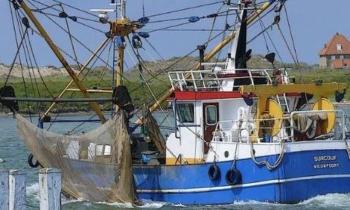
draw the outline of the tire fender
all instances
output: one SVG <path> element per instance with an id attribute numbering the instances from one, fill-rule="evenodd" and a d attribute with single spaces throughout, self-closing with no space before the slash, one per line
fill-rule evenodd
<path id="1" fill-rule="evenodd" d="M 225 178 L 226 178 L 226 182 L 230 185 L 233 185 L 240 184 L 242 180 L 242 176 L 240 171 L 237 169 L 231 169 L 227 171 Z"/>
<path id="2" fill-rule="evenodd" d="M 213 181 L 218 179 L 220 177 L 221 173 L 220 168 L 215 164 L 214 164 L 210 166 L 208 170 L 208 175 L 209 179 Z"/>

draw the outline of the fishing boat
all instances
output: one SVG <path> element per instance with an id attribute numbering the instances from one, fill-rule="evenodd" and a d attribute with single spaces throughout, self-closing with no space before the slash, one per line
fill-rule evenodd
<path id="1" fill-rule="evenodd" d="M 113 85 L 109 90 L 87 89 L 78 75 L 88 66 L 92 58 L 76 72 L 68 63 L 60 50 L 36 17 L 35 12 L 43 12 L 55 6 L 49 5 L 34 9 L 26 4 L 31 1 L 18 0 L 10 2 L 16 11 L 20 11 L 25 30 L 31 26 L 47 43 L 72 78 L 71 83 L 64 89 L 83 93 L 84 98 L 62 98 L 63 94 L 49 99 L 17 98 L 12 87 L 3 86 L 0 101 L 16 113 L 18 131 L 30 151 L 29 162 L 32 166 L 53 167 L 61 169 L 63 173 L 63 191 L 73 197 L 94 201 L 129 202 L 147 200 L 189 205 L 207 205 L 228 204 L 240 201 L 257 201 L 279 203 L 296 203 L 319 195 L 350 192 L 350 152 L 348 132 L 345 125 L 346 117 L 344 111 L 335 107 L 331 100 L 342 101 L 347 87 L 341 83 L 325 83 L 321 81 L 306 84 L 296 83 L 288 74 L 287 69 L 275 66 L 275 53 L 270 52 L 265 57 L 272 67 L 260 69 L 248 68 L 247 63 L 251 57 L 252 50 L 247 49 L 247 37 L 249 26 L 259 21 L 267 13 L 275 13 L 272 25 L 257 35 L 262 35 L 273 26 L 279 24 L 281 12 L 285 6 L 286 0 L 272 0 L 261 2 L 242 0 L 235 3 L 228 1 L 221 2 L 228 8 L 226 12 L 234 11 L 236 23 L 227 25 L 225 30 L 230 33 L 211 51 L 206 53 L 206 45 L 198 46 L 199 62 L 195 68 L 167 72 L 171 88 L 142 114 L 134 123 L 132 116 L 139 110 L 134 107 L 128 89 L 123 84 L 125 40 L 130 37 L 130 44 L 138 56 L 140 69 L 144 68 L 138 52 L 142 45 L 142 41 L 150 36 L 141 30 L 152 18 L 145 16 L 136 21 L 130 21 L 125 15 L 125 0 L 121 0 L 117 5 L 120 17 L 115 20 L 107 19 L 108 10 L 99 10 L 99 22 L 111 25 L 107 34 L 107 40 L 113 40 L 117 61 L 113 60 Z M 65 102 L 87 102 L 102 122 L 101 128 L 82 134 L 56 134 L 45 129 L 44 123 L 60 123 L 57 119 L 48 116 L 55 104 Z M 46 112 L 40 113 L 38 126 L 18 114 L 18 104 L 21 100 L 27 102 L 53 102 Z M 170 102 L 174 128 L 165 138 L 151 113 L 159 108 L 166 101 Z M 98 103 L 107 101 L 113 104 L 111 118 L 107 120 Z M 227 45 L 231 46 L 224 59 L 213 61 L 213 56 Z M 77 18 L 61 10 L 58 17 L 77 22 Z M 103 92 L 111 94 L 109 98 L 94 98 L 89 95 Z M 187 22 L 194 23 L 199 21 L 202 17 L 190 16 Z M 136 135 L 137 127 L 142 127 L 143 135 Z M 220 14 L 214 13 L 205 18 L 215 18 Z M 73 83 L 77 86 L 74 90 L 69 86 Z M 106 40 L 95 54 L 105 45 Z"/>

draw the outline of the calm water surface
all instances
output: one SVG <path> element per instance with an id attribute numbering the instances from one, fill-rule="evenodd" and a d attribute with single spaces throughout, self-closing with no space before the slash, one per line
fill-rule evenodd
<path id="1" fill-rule="evenodd" d="M 27 164 L 27 160 L 28 152 L 25 146 L 16 134 L 16 121 L 10 116 L 0 116 L 0 159 L 2 159 L 6 162 L 0 163 L 0 169 L 22 169 L 26 171 L 28 177 L 27 182 L 27 197 L 28 209 L 32 210 L 37 209 L 39 205 L 38 200 L 39 196 L 38 195 L 38 175 L 36 169 L 31 169 Z M 165 203 L 150 202 L 139 208 L 141 209 L 196 209 L 226 209 L 249 210 L 261 209 L 265 210 L 290 209 L 311 209 L 309 210 L 318 209 L 322 210 L 335 209 L 350 209 L 350 195 L 330 194 L 332 195 L 321 196 L 305 201 L 301 203 L 292 205 L 272 204 L 253 202 L 243 202 L 230 205 L 210 207 L 212 206 L 195 206 L 197 207 L 170 205 Z M 96 210 L 131 209 L 130 205 L 95 203 L 86 202 L 63 199 L 63 210 L 80 210 L 89 209 Z M 79 123 L 58 123 L 53 125 L 51 129 L 54 131 L 63 133 L 68 131 L 68 129 L 79 125 Z M 76 130 L 76 132 L 83 132 L 87 129 L 90 129 L 97 126 L 97 124 L 79 126 Z M 64 119 L 74 119 L 89 118 L 89 116 L 68 116 Z M 157 113 L 155 118 L 164 119 L 164 114 Z M 166 126 L 172 123 L 172 119 L 164 122 L 165 127 Z"/>

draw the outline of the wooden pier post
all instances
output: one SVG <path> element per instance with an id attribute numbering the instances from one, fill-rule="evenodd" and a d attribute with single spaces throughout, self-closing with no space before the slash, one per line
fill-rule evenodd
<path id="1" fill-rule="evenodd" d="M 44 169 L 39 170 L 39 182 L 40 206 L 40 210 L 60 210 L 61 208 L 61 171 L 57 169 L 48 168 L 44 168 Z"/>
<path id="2" fill-rule="evenodd" d="M 9 209 L 12 210 L 25 210 L 26 208 L 26 176 L 24 172 L 25 171 L 17 170 L 10 170 L 9 175 Z"/>
<path id="3" fill-rule="evenodd" d="M 8 210 L 9 208 L 9 174 L 8 170 L 0 170 L 0 209 L 4 210 Z"/>

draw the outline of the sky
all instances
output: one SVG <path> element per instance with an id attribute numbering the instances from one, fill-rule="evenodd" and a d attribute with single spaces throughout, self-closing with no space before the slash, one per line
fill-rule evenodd
<path id="1" fill-rule="evenodd" d="M 287 0 L 287 8 L 299 60 L 311 64 L 318 64 L 318 54 L 324 45 L 334 34 L 338 32 L 350 38 L 350 30 L 348 22 L 350 15 L 348 11 L 350 7 L 350 0 L 335 0 L 331 1 L 321 0 Z M 151 33 L 149 40 L 157 50 L 157 53 L 144 41 L 144 49 L 139 50 L 146 60 L 160 59 L 158 53 L 164 58 L 169 58 L 186 54 L 200 44 L 204 42 L 208 39 L 209 32 L 189 32 L 168 31 L 164 32 L 157 32 Z M 143 5 L 146 16 L 172 10 L 208 3 L 216 2 L 216 0 L 128 0 L 128 5 L 127 16 L 134 20 L 143 16 Z M 16 47 L 8 2 L 3 0 L 0 6 L 0 25 L 1 29 L 0 40 L 0 63 L 10 64 L 16 52 Z M 74 23 L 70 23 L 71 31 L 81 42 L 86 44 L 90 49 L 94 49 L 104 38 L 104 34 L 95 31 L 81 26 Z M 31 33 L 35 54 L 37 55 L 39 65 L 54 65 L 59 66 L 59 63 L 42 40 Z M 36 14 L 51 35 L 58 46 L 68 52 L 72 52 L 69 39 L 64 33 L 59 31 L 55 25 L 41 15 Z M 178 13 L 151 18 L 151 21 L 173 18 L 208 15 L 218 10 L 223 4 L 216 4 L 211 6 L 195 9 L 188 10 Z M 284 62 L 289 62 L 293 61 L 281 37 L 278 30 L 274 26 L 273 30 L 268 30 Z M 84 10 L 88 10 L 94 8 L 104 8 L 108 7 L 109 0 L 86 0 L 76 1 L 63 0 L 63 2 L 71 4 Z M 268 43 L 269 49 L 267 49 L 263 37 L 261 36 L 249 45 L 255 54 L 263 54 L 273 51 L 271 43 Z M 213 20 L 202 20 L 195 26 L 191 26 L 185 25 L 178 28 L 185 28 L 210 29 Z M 143 30 L 148 31 L 181 22 L 170 22 L 155 24 L 155 23 L 147 25 Z M 79 60 L 86 60 L 91 54 L 85 49 L 77 44 L 76 50 L 79 52 Z M 290 42 L 285 14 L 283 12 L 281 22 L 282 30 Z M 127 62 L 131 67 L 136 60 L 130 56 L 131 52 L 127 52 Z M 252 37 L 259 32 L 260 26 L 256 25 L 249 36 Z M 216 23 L 215 28 L 221 28 L 224 24 L 224 17 Z M 73 15 L 83 15 L 77 11 L 66 8 L 67 12 Z M 263 19 L 265 25 L 269 25 L 273 19 L 273 16 Z M 107 26 L 99 24 L 95 27 L 107 32 Z M 57 21 L 64 26 L 65 22 L 62 19 Z M 38 0 L 44 3 L 51 2 L 48 0 Z M 233 18 L 227 20 L 233 22 Z M 108 51 L 103 52 L 107 55 Z M 208 47 L 215 46 L 213 44 Z"/>

